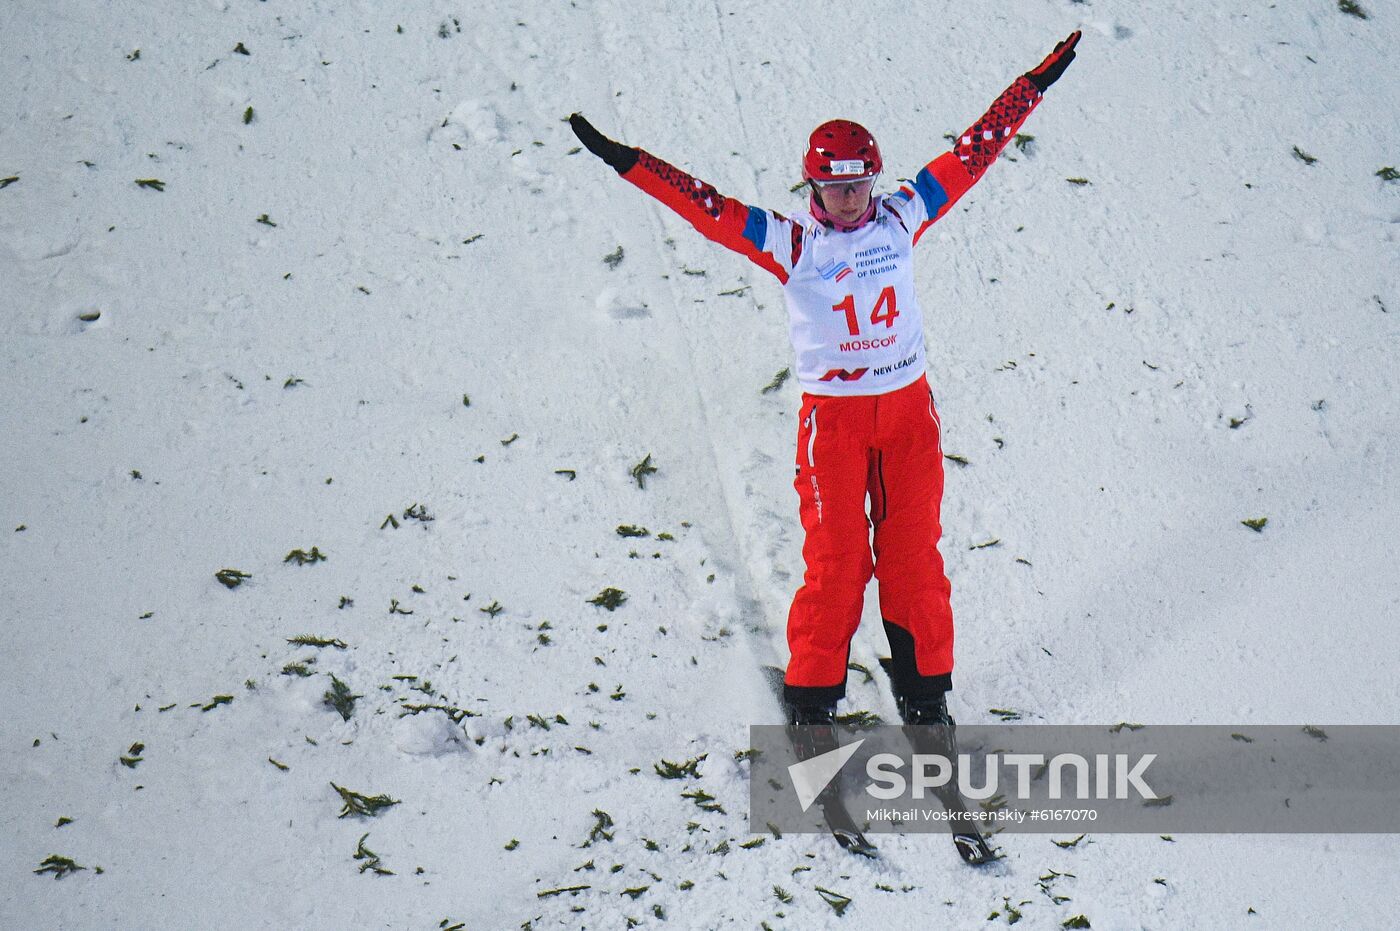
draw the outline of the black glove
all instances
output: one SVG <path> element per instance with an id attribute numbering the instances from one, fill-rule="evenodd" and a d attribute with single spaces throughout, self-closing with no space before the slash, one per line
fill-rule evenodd
<path id="1" fill-rule="evenodd" d="M 626 146 L 602 135 L 580 113 L 574 113 L 569 118 L 570 126 L 577 137 L 588 150 L 603 160 L 620 174 L 626 173 L 638 160 L 638 149 Z"/>
<path id="2" fill-rule="evenodd" d="M 1057 45 L 1041 64 L 1025 75 L 1043 93 L 1060 77 L 1075 57 L 1074 48 L 1081 36 L 1081 32 L 1077 30 Z"/>

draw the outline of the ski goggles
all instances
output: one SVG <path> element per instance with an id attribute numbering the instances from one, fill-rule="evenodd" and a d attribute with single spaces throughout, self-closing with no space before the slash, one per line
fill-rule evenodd
<path id="1" fill-rule="evenodd" d="M 810 183 L 820 190 L 825 191 L 833 191 L 846 193 L 867 194 L 871 191 L 878 177 L 878 173 L 867 177 L 824 180 L 811 179 Z"/>

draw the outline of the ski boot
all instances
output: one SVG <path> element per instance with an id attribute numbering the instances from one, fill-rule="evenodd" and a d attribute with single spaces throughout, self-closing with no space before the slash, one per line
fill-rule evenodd
<path id="1" fill-rule="evenodd" d="M 947 708 L 946 693 L 937 693 L 931 697 L 912 699 L 902 695 L 896 697 L 897 708 L 904 725 L 904 732 L 919 752 L 940 754 L 956 765 L 957 751 L 955 731 L 955 722 Z"/>
<path id="2" fill-rule="evenodd" d="M 835 710 L 833 706 L 801 705 L 787 704 L 786 711 L 789 725 L 805 726 L 810 725 L 833 725 L 835 718 Z"/>
<path id="3" fill-rule="evenodd" d="M 788 734 L 799 760 L 807 760 L 836 748 L 835 721 L 835 709 L 831 706 L 787 704 L 785 708 L 787 716 Z"/>

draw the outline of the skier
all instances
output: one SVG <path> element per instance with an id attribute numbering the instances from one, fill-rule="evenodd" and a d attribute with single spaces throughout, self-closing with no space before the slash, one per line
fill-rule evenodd
<path id="1" fill-rule="evenodd" d="M 571 127 L 585 147 L 629 181 L 681 215 L 706 237 L 739 253 L 776 276 L 784 287 L 801 396 L 796 460 L 806 573 L 790 609 L 787 632 L 791 655 L 782 690 L 790 724 L 830 724 L 845 689 L 850 642 L 859 624 L 865 588 L 874 573 L 891 653 L 888 667 L 901 717 L 908 724 L 953 725 L 945 703 L 953 666 L 953 626 L 949 585 L 938 546 L 943 478 L 940 422 L 926 378 L 923 324 L 912 275 L 912 246 L 979 180 L 1074 57 L 1080 31 L 1074 31 L 1036 67 L 1018 78 L 954 144 L 891 194 L 872 194 L 884 166 L 878 145 L 866 128 L 847 120 L 831 120 L 811 132 L 801 174 L 810 187 L 809 211 L 789 216 L 743 204 L 649 153 L 604 137 L 578 112 L 570 116 Z"/>

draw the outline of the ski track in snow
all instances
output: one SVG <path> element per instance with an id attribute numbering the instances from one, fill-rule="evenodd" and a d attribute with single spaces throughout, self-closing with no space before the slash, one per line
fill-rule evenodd
<path id="1" fill-rule="evenodd" d="M 1084 28 L 1079 58 L 1024 128 L 1035 140 L 1008 154 L 922 243 L 918 278 L 948 454 L 943 543 L 960 624 L 954 714 L 968 722 L 1009 707 L 1041 723 L 1391 723 L 1400 711 L 1390 645 L 1400 597 L 1396 582 L 1400 187 L 1374 175 L 1400 159 L 1392 11 L 1371 2 L 1364 22 L 1331 6 L 1078 3 L 840 7 L 635 5 L 612 0 L 471 9 L 212 3 L 0 8 L 0 172 L 0 219 L 0 436 L 0 604 L 5 604 L 0 770 L 13 795 L 0 820 L 0 927 L 293 927 L 827 927 L 894 922 L 986 927 L 1021 909 L 1024 927 L 1054 927 L 1081 913 L 1097 928 L 1388 926 L 1393 837 L 1094 835 L 1070 850 L 1041 835 L 1006 836 L 997 866 L 969 872 L 940 835 L 878 836 L 882 861 L 857 861 L 820 835 L 747 844 L 747 724 L 776 720 L 756 666 L 783 656 L 783 621 L 803 568 L 791 468 L 797 388 L 759 392 L 790 360 L 782 295 L 765 273 L 710 244 L 577 147 L 562 118 L 574 110 L 744 200 L 790 211 L 805 133 L 835 114 L 872 126 L 893 176 L 913 172 L 1067 31 Z M 886 650 L 873 586 L 857 638 L 847 707 L 895 716 L 876 657 Z M 376 818 L 341 818 L 332 784 L 401 801 Z M 334 675 L 360 697 L 348 721 L 324 703 Z M 52 853 L 89 867 L 58 882 L 32 872 Z M 702 756 L 699 779 L 661 780 L 652 767 Z M 395 875 L 361 873 L 360 839 Z M 609 586 L 628 593 L 615 612 L 586 603 Z M 659 470 L 640 489 L 628 472 L 649 453 Z M 304 633 L 341 640 L 345 649 L 288 644 Z M 315 545 L 328 560 L 300 567 L 283 559 Z M 225 567 L 253 575 L 234 591 L 212 577 Z M 710 792 L 725 811 L 702 811 L 682 790 Z M 839 919 L 815 887 L 853 897 Z M 600 810 L 615 822 L 589 843 Z"/>

